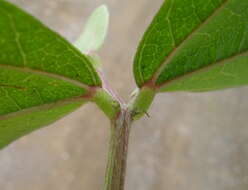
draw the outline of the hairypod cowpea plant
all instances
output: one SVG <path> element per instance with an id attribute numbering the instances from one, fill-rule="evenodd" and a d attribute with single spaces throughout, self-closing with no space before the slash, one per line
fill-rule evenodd
<path id="1" fill-rule="evenodd" d="M 133 73 L 137 86 L 133 92 L 129 102 L 125 103 L 109 85 L 101 66 L 101 61 L 97 54 L 103 43 L 108 29 L 109 17 L 108 8 L 104 5 L 97 8 L 87 20 L 84 30 L 76 42 L 72 44 L 55 32 L 51 30 L 29 14 L 5 0 L 0 0 L 0 150 L 15 140 L 40 128 L 52 123 L 89 102 L 95 103 L 105 114 L 110 119 L 110 137 L 108 159 L 103 190 L 124 190 L 126 165 L 129 137 L 133 122 L 146 115 L 150 106 L 157 94 L 177 91 L 198 92 L 203 92 L 243 86 L 248 84 L 248 0 L 165 0 L 141 39 L 136 52 L 133 63 Z"/>

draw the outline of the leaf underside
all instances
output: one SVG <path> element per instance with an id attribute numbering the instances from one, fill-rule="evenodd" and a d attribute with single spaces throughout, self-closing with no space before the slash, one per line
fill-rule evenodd
<path id="1" fill-rule="evenodd" d="M 57 34 L 46 27 L 37 20 L 23 11 L 11 4 L 3 0 L 0 0 L 0 149 L 12 141 L 30 132 L 54 121 L 71 112 L 83 104 L 82 96 L 86 95 L 90 87 L 95 86 L 101 86 L 101 82 L 91 62 L 86 56 L 82 54 L 68 42 Z"/>
<path id="2" fill-rule="evenodd" d="M 103 44 L 104 40 L 105 40 L 108 28 L 109 22 L 109 13 L 107 8 L 105 5 L 101 5 L 93 11 L 93 12 L 87 21 L 85 25 L 84 30 L 77 41 L 76 41 L 75 45 L 81 52 L 89 54 L 90 53 L 99 50 Z"/>
<path id="3" fill-rule="evenodd" d="M 67 101 L 69 102 L 64 101 L 66 102 L 53 103 L 41 106 L 37 108 L 36 107 L 25 110 L 12 114 L 7 115 L 1 118 L 0 119 L 0 149 L 4 147 L 20 137 L 30 133 L 31 132 L 38 129 L 43 126 L 46 126 L 50 124 L 68 114 L 81 106 L 84 103 L 81 101 Z"/>
<path id="4" fill-rule="evenodd" d="M 207 91 L 239 86 L 248 84 L 248 21 L 248 0 L 166 0 L 152 22 L 145 34 L 139 46 L 135 57 L 134 66 L 134 73 L 137 85 L 141 87 L 148 83 L 152 83 L 162 91 Z"/>

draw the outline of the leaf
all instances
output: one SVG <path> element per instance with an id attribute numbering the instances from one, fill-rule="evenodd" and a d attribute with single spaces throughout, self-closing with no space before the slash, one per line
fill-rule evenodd
<path id="1" fill-rule="evenodd" d="M 101 82 L 90 60 L 86 56 L 82 54 L 68 42 L 32 17 L 18 8 L 3 0 L 0 0 L 0 148 L 8 144 L 12 141 L 32 131 L 50 123 L 73 111 L 85 102 L 84 97 L 90 93 L 90 89 L 96 86 L 101 86 Z"/>
<path id="2" fill-rule="evenodd" d="M 44 105 L 38 107 L 34 107 L 26 110 L 23 110 L 17 113 L 10 114 L 7 116 L 1 116 L 0 123 L 0 149 L 5 147 L 7 145 L 20 137 L 30 133 L 31 132 L 38 129 L 43 126 L 45 126 L 59 119 L 78 108 L 83 104 L 83 100 L 79 101 L 73 100 L 75 101 L 67 101 L 56 103 Z"/>
<path id="3" fill-rule="evenodd" d="M 87 54 L 90 52 L 99 50 L 99 49 L 102 45 L 106 37 L 108 28 L 109 20 L 109 13 L 107 8 L 105 5 L 101 5 L 101 6 L 94 10 L 94 11 L 87 21 L 83 32 L 75 44 L 76 47 L 82 52 Z"/>
<path id="4" fill-rule="evenodd" d="M 248 21 L 248 0 L 166 0 L 152 22 L 145 34 L 140 44 L 135 58 L 134 67 L 134 73 L 137 85 L 141 87 L 145 85 L 153 85 L 160 91 L 207 91 L 239 86 L 248 84 Z"/>

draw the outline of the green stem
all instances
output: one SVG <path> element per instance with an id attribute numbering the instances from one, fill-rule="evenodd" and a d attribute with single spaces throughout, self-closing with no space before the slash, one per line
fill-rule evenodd
<path id="1" fill-rule="evenodd" d="M 113 120 L 111 124 L 111 132 L 109 148 L 108 160 L 105 178 L 105 183 L 104 190 L 124 190 L 126 167 L 127 157 L 129 136 L 131 123 L 131 115 L 128 110 L 122 110 L 122 111 L 116 120 Z"/>
<path id="2" fill-rule="evenodd" d="M 111 130 L 109 148 L 108 160 L 105 177 L 105 181 L 104 190 L 124 190 L 127 157 L 129 136 L 132 121 L 138 119 L 144 115 L 147 111 L 153 100 L 155 95 L 154 89 L 147 87 L 143 87 L 137 92 L 126 108 L 123 102 L 119 100 L 109 91 L 103 90 L 104 89 L 97 90 L 92 100 L 94 101 L 109 118 L 111 122 Z"/>
<path id="3" fill-rule="evenodd" d="M 133 120 L 137 120 L 144 116 L 145 113 L 146 115 L 149 108 L 152 103 L 155 96 L 156 91 L 153 89 L 148 87 L 144 87 L 138 90 L 136 94 L 135 94 L 133 99 L 130 101 L 129 106 L 128 106 L 132 113 L 132 116 Z"/>
<path id="4" fill-rule="evenodd" d="M 99 89 L 101 90 L 97 90 L 96 93 L 93 98 L 92 101 L 94 101 L 96 104 L 105 114 L 110 120 L 114 120 L 119 113 L 120 113 L 121 109 L 120 104 L 110 93 L 103 89 Z"/>

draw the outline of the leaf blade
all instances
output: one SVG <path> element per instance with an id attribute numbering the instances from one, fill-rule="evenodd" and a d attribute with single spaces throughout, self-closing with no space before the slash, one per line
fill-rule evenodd
<path id="1" fill-rule="evenodd" d="M 62 80 L 40 75 L 22 71 L 23 70 L 16 70 L 0 66 L 0 116 L 6 114 L 35 106 L 54 102 L 73 97 L 78 97 L 83 96 L 87 94 L 87 90 L 86 90 L 71 83 Z"/>
<path id="2" fill-rule="evenodd" d="M 215 0 L 212 2 L 215 2 L 213 7 L 211 7 L 212 1 L 207 2 L 207 11 L 204 11 L 202 7 L 197 7 L 189 6 L 190 0 L 166 0 L 163 4 L 145 33 L 139 45 L 137 52 L 135 56 L 134 65 L 134 73 L 137 83 L 139 87 L 152 78 L 152 76 L 164 61 L 177 47 L 181 43 L 202 23 L 199 19 L 194 17 L 195 12 L 203 12 L 202 20 L 206 20 L 208 16 L 214 13 L 222 3 L 227 0 Z M 201 0 L 197 2 L 200 4 L 204 4 L 205 1 Z M 182 13 L 182 16 L 176 16 Z M 137 75 L 139 71 L 141 76 Z M 185 16 L 186 22 L 184 19 Z"/>
<path id="3" fill-rule="evenodd" d="M 61 118 L 66 115 L 72 112 L 76 109 L 80 107 L 83 103 L 82 101 L 77 101 L 73 100 L 75 101 L 66 101 L 58 103 L 42 105 L 41 107 L 33 107 L 32 109 L 26 110 L 25 110 L 21 113 L 16 114 L 12 114 L 2 117 L 0 115 L 0 149 L 4 148 L 6 146 L 17 139 L 32 132 L 33 131 L 50 124 Z"/>
<path id="4" fill-rule="evenodd" d="M 89 59 L 78 51 L 69 43 L 57 34 L 49 29 L 40 22 L 28 14 L 22 11 L 18 8 L 3 0 L 0 0 L 0 27 L 5 29 L 0 31 L 0 47 L 1 51 L 0 58 L 0 64 L 10 64 L 16 66 L 23 66 L 45 71 L 64 76 L 70 78 L 91 86 L 100 86 L 101 82 Z"/>
<path id="5" fill-rule="evenodd" d="M 184 44 L 178 52 L 174 56 L 170 61 L 167 66 L 163 70 L 158 78 L 156 82 L 157 85 L 164 83 L 172 78 L 177 79 L 176 78 L 183 75 L 187 75 L 187 73 L 193 72 L 199 70 L 204 70 L 204 68 L 216 63 L 221 62 L 234 56 L 245 53 L 248 48 L 248 33 L 247 35 L 248 25 L 245 19 L 248 19 L 248 2 L 246 1 L 229 0 L 225 5 L 221 12 L 218 13 L 208 24 L 204 26 L 199 30 L 192 36 L 191 40 Z M 180 65 L 182 69 L 174 69 Z M 174 73 L 172 77 L 171 73 Z M 216 73 L 217 75 L 222 73 Z"/>
<path id="6" fill-rule="evenodd" d="M 185 75 L 175 81 L 169 81 L 160 87 L 159 90 L 161 92 L 186 91 L 197 92 L 201 92 L 217 90 L 242 86 L 247 85 L 248 81 L 247 63 L 248 57 L 248 51 L 237 55 L 233 57 L 226 60 L 221 61 L 198 70 L 196 72 Z"/>
<path id="7" fill-rule="evenodd" d="M 100 48 L 103 44 L 107 34 L 109 22 L 109 14 L 108 9 L 106 5 L 102 5 L 95 9 L 87 21 L 83 32 L 80 36 L 78 40 L 76 41 L 75 46 L 82 52 L 87 54 L 93 51 L 96 51 L 100 49 Z"/>
<path id="8" fill-rule="evenodd" d="M 57 34 L 49 29 L 37 20 L 25 12 L 4 0 L 0 0 L 0 74 L 0 148 L 2 148 L 18 138 L 55 121 L 75 110 L 88 100 L 88 96 L 95 87 L 101 87 L 101 81 L 89 58 L 81 53 L 72 45 Z"/>
<path id="9" fill-rule="evenodd" d="M 248 6 L 247 1 L 243 0 L 239 1 L 235 0 L 211 1 L 205 1 L 205 6 L 203 6 L 203 1 L 187 0 L 167 0 L 163 5 L 159 12 L 145 34 L 138 50 L 134 66 L 134 73 L 136 78 L 136 82 L 141 88 L 145 83 L 150 81 L 153 85 L 157 87 L 159 91 L 166 91 L 161 87 L 166 87 L 166 90 L 173 90 L 168 88 L 167 82 L 171 86 L 172 80 L 174 85 L 177 79 L 180 79 L 180 83 L 175 89 L 180 90 L 179 86 L 181 86 L 183 91 L 187 89 L 182 87 L 182 81 L 185 75 L 193 75 L 197 70 L 226 58 L 246 51 L 248 42 L 247 32 L 248 28 L 246 20 L 248 19 Z M 160 15 L 167 14 L 171 3 L 174 3 L 174 14 L 176 14 L 177 10 L 182 10 L 186 11 L 186 9 L 182 9 L 184 2 L 188 3 L 188 8 L 194 1 L 191 13 L 187 14 L 195 14 L 195 17 L 200 19 L 199 12 L 196 7 L 196 4 L 201 9 L 211 3 L 215 3 L 217 8 L 213 10 L 203 22 L 195 26 L 195 28 L 180 41 L 179 35 L 174 36 L 177 45 L 172 51 L 169 47 L 169 53 L 160 48 L 159 52 L 151 50 L 150 54 L 158 55 L 160 53 L 165 60 L 161 59 L 158 61 L 158 65 L 154 71 L 150 73 L 150 78 L 142 82 L 137 75 L 137 58 L 143 53 L 139 50 L 145 45 L 143 41 L 147 40 L 147 34 L 151 33 L 150 35 L 156 38 L 156 34 L 150 30 L 154 25 L 154 21 L 159 19 L 156 17 L 165 18 Z M 190 23 L 193 25 L 194 21 L 186 18 L 181 25 L 184 26 Z M 168 29 L 169 25 L 164 22 L 164 25 L 160 25 L 160 31 L 155 31 L 160 33 L 167 27 Z M 167 39 L 165 37 L 156 42 L 159 44 L 163 42 Z M 174 17 L 174 21 L 180 23 L 177 20 L 183 19 L 179 17 Z M 222 44 L 214 44 L 214 41 L 219 41 L 222 40 Z M 223 54 L 221 55 L 220 51 L 225 52 L 229 51 L 229 53 Z M 239 16 L 240 18 L 233 19 L 232 16 Z M 209 40 L 205 40 L 209 36 L 214 36 Z M 203 36 L 196 40 L 196 35 Z M 150 61 L 148 68 L 154 64 Z M 220 32 L 219 36 L 213 34 Z M 150 44 L 155 41 L 148 40 Z M 239 42 L 239 49 L 236 47 Z M 223 40 L 224 35 L 227 40 Z M 208 47 L 211 42 L 212 46 Z M 240 42 L 242 36 L 242 44 Z M 200 53 L 200 49 L 204 49 Z M 167 7 L 166 11 L 164 7 Z M 209 59 L 210 56 L 213 59 Z"/>

